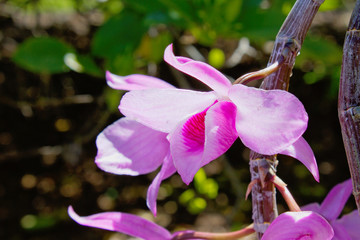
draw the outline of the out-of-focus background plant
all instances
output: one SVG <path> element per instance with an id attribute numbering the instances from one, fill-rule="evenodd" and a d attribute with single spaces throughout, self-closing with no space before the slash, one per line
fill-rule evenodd
<path id="1" fill-rule="evenodd" d="M 94 163 L 96 135 L 107 125 L 121 117 L 117 107 L 123 92 L 110 89 L 105 83 L 105 70 L 120 75 L 140 73 L 159 77 L 179 87 L 206 90 L 202 84 L 174 70 L 162 61 L 163 52 L 168 43 L 174 43 L 176 54 L 207 62 L 223 72 L 231 79 L 266 66 L 278 30 L 292 7 L 295 0 L 108 0 L 7 0 L 0 3 L 0 239 L 126 239 L 125 235 L 82 227 L 71 221 L 66 213 L 67 205 L 73 205 L 82 216 L 104 211 L 124 211 L 153 219 L 145 204 L 146 190 L 155 174 L 137 177 L 117 176 L 100 171 Z M 320 168 L 321 184 L 316 184 L 304 166 L 295 160 L 280 156 L 278 174 L 289 186 L 299 204 L 321 201 L 331 187 L 349 176 L 337 115 L 337 95 L 342 56 L 342 43 L 355 0 L 326 0 L 317 15 L 297 59 L 289 90 L 302 100 L 310 116 L 306 138 L 314 150 Z M 251 222 L 251 201 L 245 201 L 244 194 L 250 178 L 248 168 L 248 152 L 238 140 L 227 154 L 199 171 L 191 185 L 187 187 L 176 174 L 162 184 L 159 195 L 157 222 L 171 230 L 190 228 L 206 231 L 222 231 L 234 229 Z M 279 211 L 286 211 L 286 206 L 279 196 Z M 345 212 L 353 208 L 354 204 L 350 201 Z"/>

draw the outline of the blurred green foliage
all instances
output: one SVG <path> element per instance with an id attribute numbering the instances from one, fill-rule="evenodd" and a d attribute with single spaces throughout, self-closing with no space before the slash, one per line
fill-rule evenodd
<path id="1" fill-rule="evenodd" d="M 189 213 L 193 214 L 197 214 L 205 210 L 207 203 L 206 199 L 215 199 L 218 195 L 218 191 L 219 187 L 217 182 L 215 179 L 207 177 L 204 169 L 202 167 L 196 174 L 194 178 L 194 189 L 191 188 L 186 190 L 180 195 L 179 200 L 180 204 L 185 206 Z"/>
<path id="2" fill-rule="evenodd" d="M 161 63 L 164 49 L 170 43 L 189 35 L 193 38 L 192 42 L 197 43 L 210 49 L 208 53 L 208 62 L 218 68 L 223 68 L 226 60 L 223 50 L 216 47 L 218 39 L 237 39 L 244 37 L 250 39 L 252 45 L 262 48 L 266 42 L 273 41 L 283 21 L 293 5 L 294 0 L 277 0 L 269 1 L 255 0 L 251 1 L 233 0 L 159 0 L 85 1 L 54 1 L 50 0 L 34 1 L 9 0 L 8 4 L 17 7 L 29 14 L 34 14 L 38 12 L 79 12 L 83 14 L 94 10 L 98 11 L 103 15 L 105 20 L 96 30 L 91 40 L 91 47 L 85 56 L 78 53 L 75 47 L 52 38 L 35 37 L 24 42 L 19 45 L 13 57 L 13 61 L 29 71 L 37 72 L 56 73 L 72 70 L 91 75 L 101 77 L 105 70 L 109 70 L 117 74 L 124 75 L 136 72 L 145 73 L 144 68 L 150 63 Z M 341 63 L 341 47 L 332 40 L 321 35 L 309 33 L 295 66 L 305 71 L 304 81 L 308 84 L 312 84 L 328 76 L 336 76 L 332 81 L 336 81 L 338 69 L 333 68 Z M 335 10 L 344 6 L 341 0 L 328 0 L 321 6 L 321 11 Z"/>

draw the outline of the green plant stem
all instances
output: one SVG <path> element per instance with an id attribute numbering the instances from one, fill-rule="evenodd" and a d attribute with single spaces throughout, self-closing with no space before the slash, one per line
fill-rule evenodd
<path id="1" fill-rule="evenodd" d="M 347 159 L 353 184 L 353 192 L 359 213 L 360 213 L 360 0 L 358 0 L 353 11 L 345 38 L 343 50 L 343 58 L 340 82 L 338 104 L 338 111 L 344 145 L 346 151 Z"/>
<path id="2" fill-rule="evenodd" d="M 274 48 L 269 60 L 268 67 L 280 59 L 285 54 L 286 56 L 284 62 L 279 68 L 279 70 L 266 77 L 262 83 L 261 88 L 269 90 L 276 89 L 288 90 L 289 82 L 296 56 L 301 47 L 307 32 L 317 11 L 324 0 L 297 0 L 291 11 L 285 20 L 276 38 Z M 261 179 L 252 188 L 252 197 L 254 228 L 257 233 L 257 237 L 260 239 L 270 223 L 276 218 L 278 214 L 276 204 L 275 188 L 273 183 L 270 181 L 271 171 L 276 171 L 277 162 L 276 155 L 268 156 L 251 151 L 250 156 L 250 164 L 251 180 Z M 295 49 L 294 54 L 287 54 L 284 50 L 289 42 L 293 42 Z"/>

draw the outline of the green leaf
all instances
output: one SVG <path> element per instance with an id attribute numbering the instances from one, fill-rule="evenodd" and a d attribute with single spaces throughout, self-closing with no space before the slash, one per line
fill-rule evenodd
<path id="1" fill-rule="evenodd" d="M 85 73 L 94 76 L 100 77 L 104 77 L 104 72 L 99 68 L 91 57 L 86 55 L 82 55 L 78 54 L 68 53 L 65 57 L 65 63 L 68 67 L 74 71 L 81 73 Z"/>
<path id="2" fill-rule="evenodd" d="M 66 65 L 64 59 L 67 53 L 74 53 L 74 49 L 57 39 L 45 37 L 40 38 L 31 38 L 27 40 L 21 44 L 13 55 L 12 60 L 17 64 L 27 70 L 38 73 L 49 73 L 47 74 L 66 72 L 70 70 Z"/>
<path id="3" fill-rule="evenodd" d="M 105 88 L 105 100 L 107 107 L 109 111 L 114 112 L 118 111 L 118 108 L 121 97 L 125 94 L 125 91 L 120 91 L 115 89 L 109 88 Z"/>
<path id="4" fill-rule="evenodd" d="M 95 34 L 92 44 L 92 53 L 96 56 L 107 58 L 114 58 L 119 55 L 126 53 L 133 52 L 139 45 L 143 36 L 147 29 L 141 17 L 134 13 L 128 12 L 123 12 L 122 14 L 113 17 L 108 20 L 105 24 L 101 26 Z"/>
<path id="5" fill-rule="evenodd" d="M 164 32 L 152 37 L 146 34 L 141 43 L 141 44 L 137 50 L 136 53 L 146 60 L 151 61 L 157 63 L 161 62 L 163 60 L 164 52 L 165 48 L 172 42 L 172 38 L 171 34 L 167 32 Z"/>
<path id="6" fill-rule="evenodd" d="M 135 69 L 135 58 L 133 52 L 128 52 L 130 53 L 125 53 L 117 56 L 113 58 L 108 58 L 105 65 L 105 69 L 106 69 L 115 74 L 125 76 L 123 75 L 128 75 L 134 73 Z"/>
<path id="7" fill-rule="evenodd" d="M 238 30 L 242 34 L 251 39 L 257 41 L 265 41 L 271 39 L 275 39 L 276 35 L 285 19 L 287 14 L 285 14 L 283 8 L 285 3 L 291 2 L 292 5 L 294 0 L 279 0 L 269 1 L 270 5 L 266 8 L 260 5 L 264 1 L 244 1 L 242 9 L 241 16 L 242 28 Z"/>
<path id="8" fill-rule="evenodd" d="M 302 47 L 300 51 L 301 53 L 296 60 L 296 64 L 302 64 L 309 59 L 322 62 L 326 65 L 336 65 L 341 64 L 342 56 L 342 51 L 341 47 L 334 42 L 325 38 L 316 36 L 309 35 L 305 40 Z"/>

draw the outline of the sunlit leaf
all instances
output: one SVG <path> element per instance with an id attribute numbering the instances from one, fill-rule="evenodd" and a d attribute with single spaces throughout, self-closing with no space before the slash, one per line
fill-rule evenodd
<path id="1" fill-rule="evenodd" d="M 26 215 L 21 218 L 20 223 L 21 227 L 26 230 L 37 230 L 49 228 L 53 226 L 57 223 L 57 219 L 56 217 L 51 215 L 47 216 L 40 216 L 34 215 L 28 214 L 30 215 Z"/>
<path id="2" fill-rule="evenodd" d="M 197 192 L 208 197 L 208 198 L 213 199 L 217 197 L 219 188 L 218 184 L 215 180 L 211 178 L 207 178 L 206 174 L 203 168 L 201 168 L 196 174 L 194 178 L 194 185 Z"/>
<path id="3" fill-rule="evenodd" d="M 227 0 L 225 5 L 224 12 L 226 21 L 228 22 L 232 22 L 236 20 L 240 14 L 242 7 L 243 1 L 241 0 Z"/>
<path id="4" fill-rule="evenodd" d="M 185 191 L 180 195 L 179 200 L 179 202 L 184 205 L 187 205 L 189 201 L 191 201 L 195 196 L 195 191 L 193 189 L 189 189 Z"/>
<path id="5" fill-rule="evenodd" d="M 197 214 L 205 210 L 207 203 L 205 199 L 199 197 L 195 197 L 197 198 L 192 199 L 189 203 L 187 207 L 187 210 L 192 214 Z"/>
<path id="6" fill-rule="evenodd" d="M 319 9 L 319 11 L 325 11 L 334 10 L 340 7 L 342 4 L 341 0 L 328 0 L 324 1 L 321 5 Z"/>
<path id="7" fill-rule="evenodd" d="M 222 49 L 214 48 L 210 50 L 208 56 L 208 60 L 209 64 L 216 68 L 221 68 L 225 63 L 225 54 Z"/>

